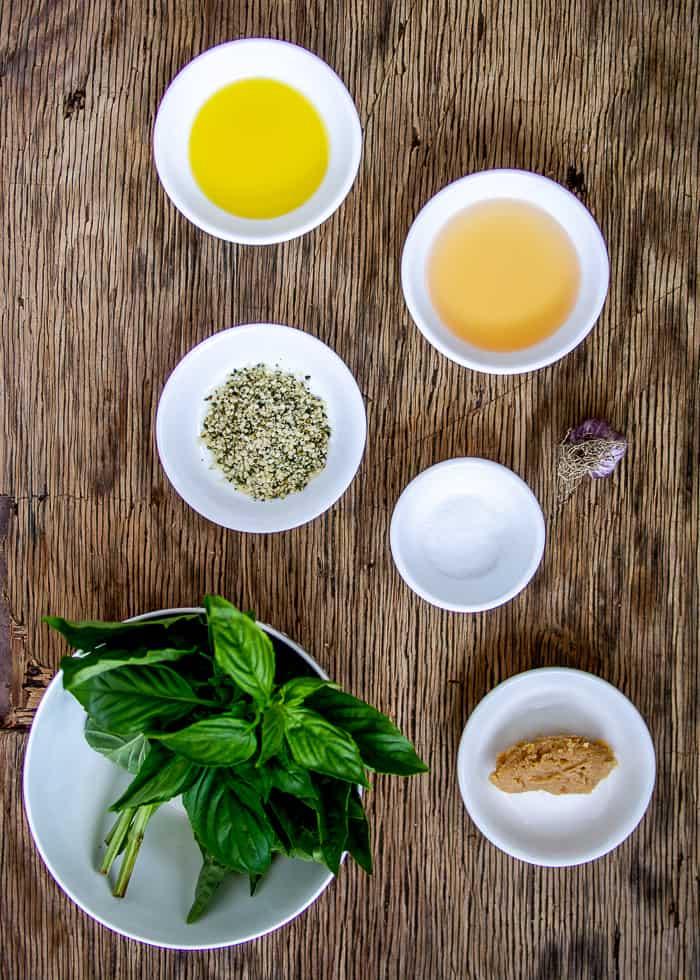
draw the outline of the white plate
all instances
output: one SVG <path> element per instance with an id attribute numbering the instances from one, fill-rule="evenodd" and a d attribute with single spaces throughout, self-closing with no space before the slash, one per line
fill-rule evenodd
<path id="1" fill-rule="evenodd" d="M 528 671 L 508 679 L 486 695 L 470 715 L 461 740 L 458 755 L 459 786 L 469 815 L 482 833 L 501 850 L 524 861 L 543 866 L 571 866 L 594 860 L 616 847 L 633 832 L 647 809 L 655 782 L 655 752 L 648 728 L 636 708 L 619 690 L 595 675 L 567 668 L 545 668 Z M 490 783 L 489 774 L 495 769 L 497 755 L 518 741 L 554 734 L 574 734 L 607 741 L 617 758 L 618 766 L 589 795 L 554 796 L 543 791 L 514 794 L 503 793 Z"/>
<path id="2" fill-rule="evenodd" d="M 493 608 L 510 600 L 531 580 L 542 558 L 545 540 L 544 519 L 538 501 L 526 483 L 508 468 L 489 460 L 468 457 L 443 461 L 423 471 L 404 490 L 395 507 L 391 521 L 390 538 L 393 559 L 403 579 L 420 596 L 440 608 L 458 612 L 476 612 Z"/>
<path id="3" fill-rule="evenodd" d="M 355 105 L 345 85 L 328 65 L 308 50 L 287 42 L 265 38 L 250 38 L 225 43 L 205 51 L 182 69 L 165 92 L 156 117 L 153 135 L 154 160 L 160 180 L 168 196 L 182 214 L 201 229 L 220 238 L 240 243 L 261 245 L 286 241 L 301 235 L 322 223 L 337 209 L 351 188 L 358 170 L 362 146 L 362 130 Z M 329 161 L 326 173 L 318 189 L 303 205 L 278 218 L 261 220 L 240 218 L 221 209 L 205 196 L 194 179 L 189 162 L 189 137 L 196 116 L 203 104 L 219 89 L 242 79 L 264 77 L 284 82 L 303 94 L 314 106 L 323 120 L 329 137 Z"/>
<path id="4" fill-rule="evenodd" d="M 204 341 L 190 351 L 177 366 L 166 383 L 159 402 L 156 424 L 156 440 L 161 463 L 172 485 L 187 503 L 206 518 L 225 527 L 241 531 L 266 533 L 286 530 L 308 522 L 331 507 L 349 486 L 360 464 L 366 440 L 366 416 L 361 393 L 350 371 L 337 354 L 319 340 L 302 331 L 278 324 L 247 324 L 222 331 Z M 331 431 L 326 467 L 301 491 L 279 500 L 257 501 L 235 489 L 213 465 L 212 455 L 201 441 L 200 434 L 208 406 L 204 399 L 235 369 L 262 363 L 308 378 L 309 389 L 325 401 Z"/>
<path id="5" fill-rule="evenodd" d="M 586 337 L 599 317 L 607 293 L 609 280 L 609 263 L 606 245 L 599 228 L 589 211 L 566 188 L 541 175 L 524 171 L 499 169 L 474 173 L 451 183 L 429 200 L 419 213 L 409 231 L 403 251 L 401 268 L 402 286 L 407 307 L 418 328 L 432 345 L 450 359 L 478 371 L 495 374 L 515 374 L 534 370 L 554 362 L 572 350 Z M 544 210 L 560 223 L 571 239 L 579 258 L 581 279 L 577 301 L 566 322 L 551 336 L 526 349 L 512 352 L 494 352 L 475 347 L 458 337 L 443 324 L 430 299 L 426 274 L 426 264 L 436 237 L 448 221 L 463 209 L 481 201 L 509 198 L 532 204 Z"/>
<path id="6" fill-rule="evenodd" d="M 47 868 L 61 888 L 87 914 L 115 932 L 152 945 L 180 949 L 206 949 L 238 944 L 265 934 L 288 922 L 311 904 L 324 891 L 334 877 L 319 864 L 277 857 L 251 899 L 247 879 L 233 875 L 223 883 L 209 910 L 198 923 L 188 925 L 186 921 L 202 859 L 185 812 L 179 800 L 162 806 L 150 820 L 125 899 L 113 898 L 108 881 L 96 870 L 104 850 L 101 843 L 116 817 L 106 811 L 133 778 L 87 745 L 83 733 L 86 714 L 73 696 L 63 690 L 60 672 L 51 682 L 39 706 L 30 732 L 24 764 L 24 802 L 31 833 Z M 265 629 L 291 647 L 323 676 L 327 676 L 303 650 L 287 637 L 265 625 Z M 178 609 L 149 614 L 155 616 L 201 611 L 195 609 Z"/>

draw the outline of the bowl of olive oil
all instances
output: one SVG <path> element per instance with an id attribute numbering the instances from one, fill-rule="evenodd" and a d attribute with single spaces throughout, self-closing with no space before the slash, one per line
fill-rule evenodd
<path id="1" fill-rule="evenodd" d="M 270 244 L 296 238 L 320 224 L 336 210 L 351 188 L 359 166 L 363 137 L 356 107 L 345 85 L 330 67 L 314 54 L 296 45 L 272 39 L 250 38 L 221 44 L 201 54 L 182 69 L 169 86 L 158 109 L 153 134 L 153 151 L 157 172 L 164 189 L 179 211 L 201 229 L 222 239 L 245 244 Z"/>
<path id="2" fill-rule="evenodd" d="M 422 208 L 408 233 L 402 257 L 402 285 L 409 312 L 428 341 L 449 358 L 475 370 L 496 374 L 513 374 L 533 370 L 555 362 L 577 346 L 591 330 L 601 313 L 609 283 L 609 262 L 604 239 L 591 213 L 564 187 L 541 175 L 515 170 L 493 170 L 471 174 L 445 187 Z"/>

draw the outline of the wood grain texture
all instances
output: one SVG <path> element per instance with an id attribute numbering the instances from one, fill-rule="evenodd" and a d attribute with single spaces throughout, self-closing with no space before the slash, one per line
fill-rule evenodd
<path id="1" fill-rule="evenodd" d="M 2 358 L 0 498 L 4 505 L 0 656 L 12 701 L 0 734 L 2 919 L 0 977 L 7 980 L 169 979 L 318 980 L 554 980 L 558 978 L 691 978 L 698 969 L 698 559 L 700 431 L 697 306 L 699 10 L 692 0 L 554 4 L 541 0 L 406 0 L 397 3 L 156 0 L 138 3 L 6 0 L 0 7 Z M 21 806 L 22 731 L 63 650 L 40 622 L 43 613 L 116 618 L 154 608 L 197 603 L 206 590 L 219 590 L 301 641 L 339 682 L 393 714 L 431 764 L 431 776 L 406 782 L 381 778 L 371 799 L 377 869 L 371 881 L 350 865 L 311 910 L 282 930 L 246 947 L 199 954 L 158 951 L 120 939 L 87 919 L 52 883 L 30 841 Z M 303 327 L 335 348 L 357 376 L 368 406 L 369 445 L 358 477 L 336 508 L 304 528 L 271 537 L 243 536 L 208 525 L 173 493 L 159 467 L 152 433 L 157 400 L 167 375 L 187 349 L 220 328 L 263 318 Z M 256 34 L 285 38 L 313 49 L 340 73 L 356 100 L 366 136 L 358 181 L 341 209 L 314 233 L 280 247 L 241 248 L 207 237 L 186 222 L 165 199 L 150 159 L 150 132 L 158 100 L 169 80 L 191 57 L 219 41 Z M 531 168 L 570 186 L 595 214 L 610 246 L 612 288 L 600 322 L 586 342 L 561 363 L 528 376 L 505 378 L 478 375 L 440 358 L 412 325 L 400 295 L 399 260 L 405 234 L 420 206 L 447 181 L 493 165 Z M 564 870 L 537 869 L 511 860 L 484 840 L 464 813 L 455 778 L 456 745 L 470 709 L 499 681 L 529 667 L 558 664 L 590 669 L 620 687 L 643 712 L 655 741 L 660 772 L 652 805 L 635 835 L 594 865 Z M 549 531 L 545 559 L 532 585 L 510 605 L 482 615 L 455 616 L 427 606 L 405 588 L 392 565 L 387 540 L 391 510 L 406 482 L 431 463 L 464 453 L 496 459 L 523 475 L 543 503 Z M 591 415 L 606 418 L 630 437 L 629 455 L 613 479 L 584 485 L 563 507 L 555 500 L 554 446 L 570 426 Z"/>

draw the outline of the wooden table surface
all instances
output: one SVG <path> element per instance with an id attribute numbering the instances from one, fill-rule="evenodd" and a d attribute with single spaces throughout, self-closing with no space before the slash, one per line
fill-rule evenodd
<path id="1" fill-rule="evenodd" d="M 698 629 L 699 408 L 697 292 L 699 7 L 693 0 L 588 2 L 424 0 L 311 2 L 6 0 L 0 7 L 2 370 L 0 465 L 0 690 L 2 696 L 0 850 L 2 980 L 157 980 L 241 977 L 247 980 L 685 978 L 697 975 Z M 161 951 L 124 940 L 89 920 L 59 891 L 32 846 L 22 809 L 21 773 L 27 726 L 63 649 L 39 619 L 46 613 L 113 619 L 164 606 L 197 604 L 206 591 L 220 591 L 302 642 L 340 683 L 392 714 L 431 765 L 431 775 L 407 781 L 380 776 L 369 803 L 377 860 L 373 880 L 348 863 L 334 885 L 299 919 L 265 939 L 242 947 L 196 954 Z M 225 531 L 200 518 L 173 491 L 158 465 L 153 422 L 162 384 L 184 352 L 227 325 L 262 320 L 295 324 L 330 344 L 352 368 L 367 402 L 369 433 L 363 467 L 340 503 L 308 526 L 266 538 Z M 169 80 L 194 55 L 223 40 L 259 35 L 284 38 L 312 48 L 341 75 L 356 100 L 365 136 L 359 178 L 342 208 L 314 232 L 279 247 L 238 247 L 204 235 L 180 216 L 162 192 L 151 160 L 150 133 L 158 101 Z M 610 246 L 611 282 L 608 301 L 594 333 L 563 362 L 529 375 L 493 378 L 461 368 L 439 355 L 413 326 L 400 295 L 399 259 L 406 231 L 425 200 L 462 174 L 496 166 L 539 171 L 568 186 L 594 213 Z M 516 672 L 542 665 L 572 665 L 605 677 L 631 698 L 649 723 L 658 756 L 657 790 L 640 828 L 617 850 L 593 864 L 565 870 L 539 869 L 511 859 L 484 840 L 465 814 L 454 775 L 457 745 L 466 717 L 488 689 Z M 526 478 L 543 505 L 549 534 L 543 564 L 528 589 L 505 607 L 480 615 L 453 615 L 428 606 L 405 587 L 391 561 L 387 531 L 393 506 L 407 481 L 436 461 L 465 454 L 498 460 Z M 563 506 L 556 501 L 555 446 L 569 427 L 589 416 L 607 418 L 630 438 L 629 454 L 612 479 L 584 484 Z"/>

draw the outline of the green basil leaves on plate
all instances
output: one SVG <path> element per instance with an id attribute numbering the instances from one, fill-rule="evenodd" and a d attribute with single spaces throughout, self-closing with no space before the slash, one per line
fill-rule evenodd
<path id="1" fill-rule="evenodd" d="M 84 732 L 87 743 L 94 750 L 102 754 L 111 761 L 133 774 L 137 773 L 150 749 L 150 742 L 142 733 L 126 736 L 117 734 L 101 729 L 89 715 L 86 721 Z"/>
<path id="2" fill-rule="evenodd" d="M 231 872 L 249 877 L 251 895 L 277 854 L 322 863 L 335 875 L 346 852 L 369 874 L 372 870 L 369 828 L 359 787 L 369 788 L 368 771 L 409 775 L 427 771 L 411 744 L 384 714 L 329 681 L 309 674 L 309 665 L 284 644 L 271 638 L 249 613 L 242 613 L 221 596 L 205 596 L 205 613 L 188 613 L 126 623 L 74 622 L 55 616 L 46 619 L 80 653 L 62 659 L 63 685 L 86 710 L 85 738 L 91 747 L 134 777 L 110 808 L 119 815 L 105 842 L 107 849 L 99 869 L 106 873 L 121 859 L 114 895 L 124 895 L 148 824 L 160 807 L 180 796 L 203 860 L 187 922 L 196 922 L 215 899 L 219 885 Z"/>

